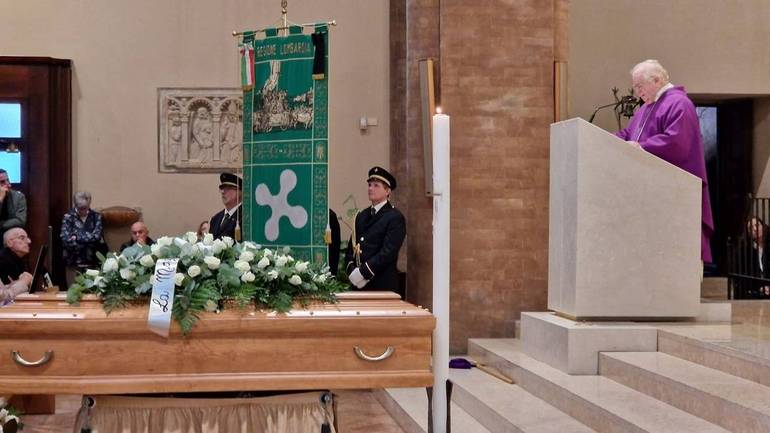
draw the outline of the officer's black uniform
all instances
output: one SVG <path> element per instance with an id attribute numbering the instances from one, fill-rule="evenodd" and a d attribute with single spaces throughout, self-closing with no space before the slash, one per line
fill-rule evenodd
<path id="1" fill-rule="evenodd" d="M 225 236 L 235 239 L 236 226 L 242 227 L 242 213 L 240 203 L 232 216 L 225 217 L 226 212 L 224 209 L 213 216 L 210 220 L 210 232 L 216 240 Z M 242 179 L 234 174 L 230 173 L 220 173 L 220 188 L 225 187 L 235 187 L 240 191 L 242 188 Z"/>
<path id="2" fill-rule="evenodd" d="M 355 233 L 356 239 L 351 238 L 345 255 L 346 270 L 349 275 L 357 266 L 363 277 L 370 282 L 360 290 L 389 290 L 398 291 L 398 278 L 396 265 L 400 248 L 406 236 L 405 218 L 401 212 L 392 206 L 390 202 L 386 202 L 375 215 L 373 206 L 360 211 L 357 215 L 355 221 Z M 395 178 L 385 170 L 380 167 L 374 167 L 369 172 L 369 180 L 378 180 L 389 186 L 391 190 L 395 189 L 396 183 Z M 360 247 L 360 266 L 358 266 L 354 252 L 354 248 L 356 244 Z"/>

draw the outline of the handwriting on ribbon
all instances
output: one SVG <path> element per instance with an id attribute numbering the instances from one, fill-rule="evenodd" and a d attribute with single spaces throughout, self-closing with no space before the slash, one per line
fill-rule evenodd
<path id="1" fill-rule="evenodd" d="M 154 304 L 158 305 L 164 313 L 168 311 L 168 307 L 170 296 L 168 292 L 169 291 L 165 291 L 161 293 L 159 297 L 152 300 Z"/>

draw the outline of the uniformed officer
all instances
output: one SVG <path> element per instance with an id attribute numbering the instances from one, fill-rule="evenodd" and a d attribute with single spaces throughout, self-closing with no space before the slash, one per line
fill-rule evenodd
<path id="1" fill-rule="evenodd" d="M 227 236 L 235 240 L 240 241 L 240 230 L 242 222 L 242 213 L 240 208 L 242 199 L 242 179 L 235 174 L 226 172 L 220 174 L 220 182 L 219 189 L 222 201 L 225 207 L 224 209 L 213 216 L 210 221 L 210 231 L 215 239 Z"/>
<path id="2" fill-rule="evenodd" d="M 373 167 L 368 174 L 368 197 L 372 205 L 356 214 L 354 229 L 345 255 L 346 270 L 353 285 L 358 289 L 377 290 L 398 290 L 398 281 L 396 265 L 400 248 L 406 235 L 405 219 L 402 213 L 389 203 L 390 192 L 396 188 L 396 179 L 387 171 L 380 167 Z"/>

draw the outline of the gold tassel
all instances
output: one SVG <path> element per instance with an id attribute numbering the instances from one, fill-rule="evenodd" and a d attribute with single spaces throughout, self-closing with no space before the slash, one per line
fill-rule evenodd
<path id="1" fill-rule="evenodd" d="M 330 245 L 332 241 L 331 235 L 331 231 L 329 223 L 327 221 L 327 224 L 324 235 L 324 241 L 326 245 Z"/>

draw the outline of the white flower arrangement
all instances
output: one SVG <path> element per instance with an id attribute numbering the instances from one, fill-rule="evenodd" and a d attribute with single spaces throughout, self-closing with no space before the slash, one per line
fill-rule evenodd
<path id="1" fill-rule="evenodd" d="M 13 425 L 13 428 L 10 428 L 10 431 L 16 431 L 22 428 L 22 425 L 18 416 L 17 411 L 13 407 L 7 406 L 7 402 L 4 398 L 0 397 L 0 433 L 2 433 L 12 425 Z"/>
<path id="2" fill-rule="evenodd" d="M 178 237 L 160 237 L 153 246 L 134 245 L 119 253 L 110 253 L 103 257 L 101 269 L 90 269 L 78 276 L 68 292 L 68 302 L 77 303 L 84 293 L 94 293 L 103 296 L 105 309 L 109 312 L 136 299 L 148 298 L 152 288 L 152 277 L 156 260 L 174 258 L 178 259 L 174 281 L 176 288 L 172 314 L 186 334 L 197 319 L 197 313 L 225 307 L 227 301 L 234 301 L 242 307 L 252 304 L 281 312 L 288 311 L 296 301 L 305 302 L 314 299 L 333 302 L 335 293 L 347 287 L 330 275 L 328 268 L 292 257 L 288 248 L 271 250 L 251 242 L 238 243 L 229 238 L 214 239 L 209 233 L 200 242 L 192 231 Z"/>

